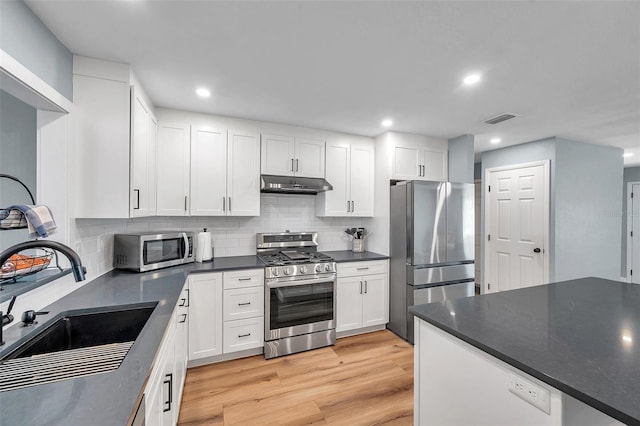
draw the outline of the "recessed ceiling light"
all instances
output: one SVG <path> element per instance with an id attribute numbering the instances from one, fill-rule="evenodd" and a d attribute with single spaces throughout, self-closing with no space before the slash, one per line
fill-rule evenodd
<path id="1" fill-rule="evenodd" d="M 393 123 L 393 121 L 389 119 L 386 119 L 381 122 L 382 126 L 386 127 L 390 127 Z"/>
<path id="2" fill-rule="evenodd" d="M 196 90 L 196 94 L 201 97 L 208 97 L 212 94 L 211 93 L 208 89 L 204 88 L 199 88 L 197 89 Z"/>
<path id="3" fill-rule="evenodd" d="M 473 85 L 477 83 L 481 80 L 481 78 L 479 74 L 470 74 L 463 79 L 464 84 L 467 85 Z"/>
<path id="4" fill-rule="evenodd" d="M 501 139 L 499 138 L 492 138 L 490 141 L 491 144 L 497 144 L 501 142 Z"/>
<path id="5" fill-rule="evenodd" d="M 627 152 L 623 154 L 623 157 L 630 157 L 634 155 L 635 154 L 631 152 Z"/>

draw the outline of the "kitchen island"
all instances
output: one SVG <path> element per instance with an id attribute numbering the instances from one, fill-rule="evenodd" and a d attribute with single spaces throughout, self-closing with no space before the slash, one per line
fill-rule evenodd
<path id="1" fill-rule="evenodd" d="M 564 282 L 410 307 L 410 312 L 416 316 L 415 374 L 415 424 L 569 425 L 640 424 L 640 285 L 594 278 L 585 278 Z"/>

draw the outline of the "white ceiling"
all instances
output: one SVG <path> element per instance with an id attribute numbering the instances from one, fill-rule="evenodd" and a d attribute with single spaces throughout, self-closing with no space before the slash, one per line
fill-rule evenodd
<path id="1" fill-rule="evenodd" d="M 640 2 L 526 2 L 514 1 L 434 2 L 350 2 L 320 1 L 288 2 L 146 1 L 60 1 L 26 0 L 27 4 L 73 53 L 131 64 L 156 106 L 270 121 L 375 136 L 386 130 L 379 124 L 384 117 L 393 119 L 392 130 L 449 138 L 468 133 L 476 135 L 476 152 L 534 140 L 554 135 L 592 143 L 613 145 L 635 151 L 635 156 L 625 159 L 625 164 L 640 164 Z M 504 112 L 521 114 L 518 118 L 493 126 L 482 123 L 485 119 Z M 481 84 L 464 88 L 460 80 L 471 71 L 483 74 Z M 195 96 L 196 85 L 211 88 L 212 97 L 204 100 Z M 502 144 L 490 145 L 489 138 L 502 137 Z"/>

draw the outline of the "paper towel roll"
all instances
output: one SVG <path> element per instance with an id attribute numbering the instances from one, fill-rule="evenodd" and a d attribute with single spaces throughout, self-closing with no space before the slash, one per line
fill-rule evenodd
<path id="1" fill-rule="evenodd" d="M 195 258 L 196 262 L 202 262 L 209 261 L 213 258 L 212 245 L 212 240 L 211 233 L 206 231 L 206 228 L 204 228 L 203 232 L 199 232 L 197 235 L 196 250 Z"/>

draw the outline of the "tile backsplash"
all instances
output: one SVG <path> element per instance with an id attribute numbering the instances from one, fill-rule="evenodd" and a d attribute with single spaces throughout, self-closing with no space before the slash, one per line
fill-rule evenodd
<path id="1" fill-rule="evenodd" d="M 199 231 L 205 227 L 212 233 L 215 257 L 255 255 L 255 235 L 262 232 L 309 231 L 318 232 L 319 251 L 323 251 L 351 249 L 350 237 L 343 232 L 348 227 L 363 227 L 370 229 L 372 218 L 322 218 L 315 215 L 315 196 L 302 195 L 262 194 L 261 199 L 261 215 L 257 217 L 155 217 L 132 219 L 76 219 L 77 238 L 76 246 L 91 275 L 96 277 L 112 269 L 113 253 L 113 235 L 117 233 L 175 230 Z"/>

